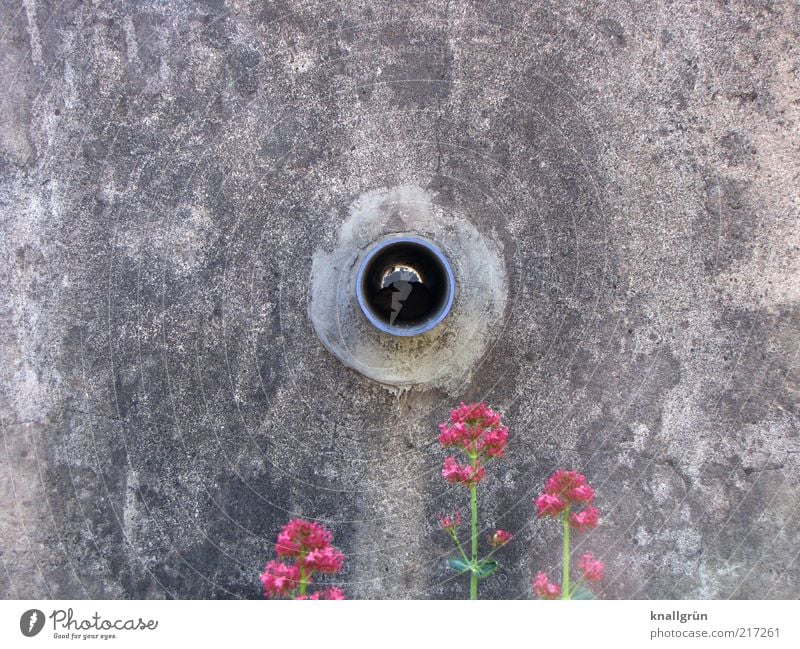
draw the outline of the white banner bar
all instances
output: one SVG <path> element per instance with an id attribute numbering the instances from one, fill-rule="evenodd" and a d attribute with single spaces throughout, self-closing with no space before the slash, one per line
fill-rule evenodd
<path id="1" fill-rule="evenodd" d="M 422 647 L 511 646 L 541 647 L 550 642 L 566 647 L 595 646 L 600 641 L 619 647 L 800 647 L 800 602 L 792 601 L 404 601 L 295 602 L 291 601 L 4 601 L 0 603 L 0 647 L 126 647 L 147 648 L 187 646 L 192 643 L 238 642 L 260 647 L 323 647 L 327 649 L 406 645 Z"/>

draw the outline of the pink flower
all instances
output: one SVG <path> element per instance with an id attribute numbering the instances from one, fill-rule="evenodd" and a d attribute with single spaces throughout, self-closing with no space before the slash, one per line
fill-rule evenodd
<path id="1" fill-rule="evenodd" d="M 470 467 L 469 472 L 465 480 L 463 481 L 466 486 L 476 485 L 480 482 L 485 478 L 485 469 L 479 465 L 474 469 Z"/>
<path id="2" fill-rule="evenodd" d="M 327 547 L 332 539 L 332 533 L 320 524 L 299 519 L 292 519 L 282 529 L 278 536 L 275 550 L 278 556 L 289 557 L 297 557 L 306 552 Z"/>
<path id="3" fill-rule="evenodd" d="M 600 561 L 595 559 L 591 553 L 582 554 L 582 557 L 578 563 L 578 567 L 581 571 L 585 580 L 588 581 L 599 581 L 603 579 L 604 575 L 604 564 Z"/>
<path id="4" fill-rule="evenodd" d="M 344 555 L 340 552 L 331 546 L 313 550 L 306 555 L 303 561 L 304 568 L 310 571 L 330 574 L 334 574 L 340 571 L 343 565 L 344 559 Z"/>
<path id="5" fill-rule="evenodd" d="M 485 469 L 479 465 L 474 468 L 472 466 L 460 465 L 453 456 L 448 456 L 443 463 L 442 475 L 449 483 L 454 484 L 460 483 L 469 486 L 479 483 L 485 476 Z"/>
<path id="6" fill-rule="evenodd" d="M 574 471 L 559 469 L 546 480 L 544 492 L 535 501 L 537 508 L 537 517 L 550 516 L 557 516 L 570 507 L 579 507 L 593 502 L 595 498 L 595 491 L 587 482 L 585 476 Z M 599 513 L 597 509 L 592 507 L 586 507 L 583 511 L 570 514 L 570 522 L 581 531 L 595 527 L 599 520 Z"/>
<path id="7" fill-rule="evenodd" d="M 464 446 L 465 442 L 469 443 L 473 440 L 468 437 L 469 432 L 464 423 L 458 423 L 451 426 L 447 422 L 439 423 L 440 434 L 438 440 L 443 447 L 454 446 Z"/>
<path id="8" fill-rule="evenodd" d="M 560 596 L 561 592 L 561 587 L 557 584 L 550 583 L 545 572 L 542 572 L 537 574 L 532 583 L 535 594 L 542 599 L 554 600 Z"/>
<path id="9" fill-rule="evenodd" d="M 570 514 L 569 520 L 570 526 L 581 532 L 597 527 L 599 520 L 599 511 L 596 507 L 588 506 L 584 509 L 577 513 Z"/>
<path id="10" fill-rule="evenodd" d="M 342 553 L 331 545 L 332 533 L 320 524 L 299 519 L 292 519 L 283 527 L 278 535 L 275 551 L 278 556 L 294 559 L 294 565 L 287 565 L 279 561 L 269 562 L 260 578 L 264 587 L 265 597 L 289 595 L 305 589 L 305 585 L 312 584 L 314 573 L 334 574 L 340 572 L 343 566 L 345 557 Z M 328 590 L 296 598 L 299 599 L 343 599 L 342 591 L 336 587 Z"/>
<path id="11" fill-rule="evenodd" d="M 591 502 L 594 497 L 594 490 L 588 484 L 584 475 L 573 471 L 559 469 L 552 474 L 545 484 L 545 493 L 556 496 L 566 501 L 571 504 L 579 504 Z"/>
<path id="12" fill-rule="evenodd" d="M 450 419 L 453 424 L 460 423 L 465 423 L 469 425 L 479 425 L 485 428 L 489 428 L 499 424 L 502 415 L 492 410 L 483 402 L 479 403 L 465 404 L 462 402 L 460 406 L 451 411 Z"/>
<path id="13" fill-rule="evenodd" d="M 498 548 L 508 543 L 513 537 L 511 534 L 499 528 L 490 538 L 490 543 L 493 548 Z"/>
<path id="14" fill-rule="evenodd" d="M 445 458 L 443 465 L 442 472 L 443 478 L 452 483 L 460 482 L 464 477 L 465 473 L 470 468 L 458 464 L 454 456 L 449 456 Z"/>
<path id="15" fill-rule="evenodd" d="M 593 502 L 595 496 L 595 492 L 593 488 L 587 484 L 575 488 L 570 491 L 567 496 L 573 503 L 583 503 L 587 504 Z"/>
<path id="16" fill-rule="evenodd" d="M 508 438 L 508 428 L 501 427 L 490 431 L 483 436 L 483 440 L 479 444 L 479 450 L 483 451 L 487 456 L 501 458 L 503 457 Z"/>
<path id="17" fill-rule="evenodd" d="M 323 600 L 346 600 L 345 596 L 343 592 L 340 588 L 336 587 L 331 587 L 315 593 L 319 595 L 318 599 Z"/>
<path id="18" fill-rule="evenodd" d="M 462 403 L 459 407 L 450 412 L 450 421 L 439 424 L 439 442 L 444 447 L 459 447 L 470 453 L 477 453 L 482 456 L 502 458 L 507 444 L 508 436 L 508 428 L 501 424 L 501 414 L 492 410 L 484 403 L 466 404 Z"/>
<path id="19" fill-rule="evenodd" d="M 310 595 L 299 596 L 294 599 L 301 600 L 344 600 L 346 599 L 342 590 L 337 587 L 332 587 L 318 591 L 317 591 Z"/>
<path id="20" fill-rule="evenodd" d="M 266 565 L 264 573 L 260 575 L 260 579 L 264 588 L 264 593 L 266 597 L 273 597 L 287 594 L 296 589 L 299 584 L 300 575 L 298 566 L 294 565 L 290 566 L 278 561 L 271 561 Z"/>
<path id="21" fill-rule="evenodd" d="M 442 517 L 440 515 L 439 519 L 442 530 L 448 533 L 452 533 L 461 525 L 462 521 L 461 514 L 457 510 L 452 516 Z"/>
<path id="22" fill-rule="evenodd" d="M 537 517 L 539 518 L 547 516 L 557 516 L 566 509 L 567 503 L 556 496 L 547 493 L 543 493 L 534 500 L 537 508 Z"/>

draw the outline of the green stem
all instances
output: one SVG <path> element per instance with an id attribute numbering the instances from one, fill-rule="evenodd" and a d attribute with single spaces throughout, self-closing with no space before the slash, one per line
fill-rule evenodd
<path id="1" fill-rule="evenodd" d="M 307 592 L 308 583 L 306 579 L 306 575 L 304 569 L 300 566 L 300 596 L 306 596 Z"/>
<path id="2" fill-rule="evenodd" d="M 462 546 L 456 534 L 454 533 L 451 535 L 457 547 L 465 562 L 470 563 L 470 559 L 469 558 L 464 551 Z"/>
<path id="3" fill-rule="evenodd" d="M 299 596 L 305 596 L 307 593 L 307 589 L 308 585 L 307 576 L 303 566 L 305 558 L 307 552 L 302 552 L 298 562 L 300 580 L 299 587 L 300 589 Z"/>
<path id="4" fill-rule="evenodd" d="M 472 564 L 473 568 L 477 566 L 478 558 L 478 521 L 477 498 L 477 484 L 470 484 L 471 515 L 471 548 Z M 474 600 L 478 600 L 478 577 L 474 570 L 471 572 L 470 585 L 470 599 Z M 477 453 L 472 458 L 473 475 L 477 468 Z"/>
<path id="5" fill-rule="evenodd" d="M 563 531 L 562 578 L 562 599 L 568 600 L 571 599 L 570 594 L 570 542 L 569 511 L 569 506 L 563 514 Z"/>

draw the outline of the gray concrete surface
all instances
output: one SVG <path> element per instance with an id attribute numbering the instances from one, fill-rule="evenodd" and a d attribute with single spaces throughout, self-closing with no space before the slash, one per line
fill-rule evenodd
<path id="1" fill-rule="evenodd" d="M 516 534 L 500 573 L 481 588 L 487 598 L 529 597 L 531 574 L 558 562 L 557 530 L 534 520 L 531 499 L 557 465 L 583 469 L 597 488 L 604 522 L 578 549 L 592 549 L 608 563 L 603 598 L 785 598 L 800 593 L 800 468 L 798 434 L 798 120 L 800 116 L 800 16 L 795 2 L 416 2 L 188 0 L 119 2 L 4 0 L 0 5 L 2 116 L 0 131 L 1 218 L 0 593 L 3 597 L 260 598 L 258 576 L 280 527 L 291 514 L 327 520 L 348 560 L 343 586 L 351 598 L 464 597 L 466 585 L 443 568 L 449 541 L 437 530 L 436 515 L 465 504 L 465 493 L 442 483 L 435 433 L 455 398 L 434 389 L 394 396 L 344 366 L 323 348 L 308 322 L 309 274 L 314 252 L 331 248 L 356 196 L 403 185 L 419 185 L 502 246 L 510 285 L 505 325 L 459 394 L 465 400 L 485 399 L 504 412 L 512 431 L 508 457 L 494 466 L 479 498 L 486 526 L 501 525 Z"/>

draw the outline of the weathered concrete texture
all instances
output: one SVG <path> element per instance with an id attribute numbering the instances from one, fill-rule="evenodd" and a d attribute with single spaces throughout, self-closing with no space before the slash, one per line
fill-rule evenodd
<path id="1" fill-rule="evenodd" d="M 554 466 L 583 469 L 598 488 L 604 524 L 580 543 L 608 562 L 604 598 L 795 597 L 800 590 L 800 482 L 798 391 L 800 19 L 796 2 L 661 2 L 648 10 L 629 2 L 358 2 L 5 0 L 0 6 L 2 281 L 0 594 L 5 597 L 260 597 L 258 578 L 278 529 L 293 514 L 326 520 L 348 558 L 344 588 L 351 597 L 463 597 L 467 585 L 443 569 L 449 541 L 437 530 L 436 515 L 466 504 L 465 492 L 442 483 L 435 430 L 454 398 L 431 389 L 393 397 L 325 352 L 308 321 L 309 275 L 313 252 L 332 249 L 351 202 L 368 192 L 404 185 L 419 185 L 502 247 L 510 285 L 505 325 L 459 397 L 486 400 L 504 411 L 513 432 L 508 457 L 493 467 L 480 495 L 485 526 L 501 525 L 516 534 L 500 574 L 482 587 L 486 597 L 528 597 L 531 574 L 558 561 L 555 527 L 533 520 L 531 499 Z"/>

